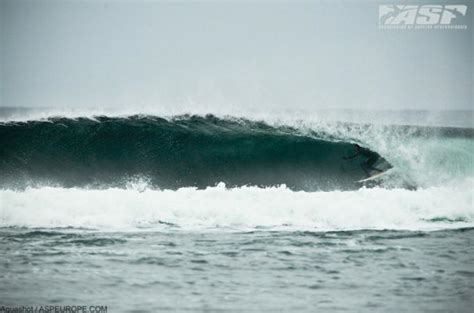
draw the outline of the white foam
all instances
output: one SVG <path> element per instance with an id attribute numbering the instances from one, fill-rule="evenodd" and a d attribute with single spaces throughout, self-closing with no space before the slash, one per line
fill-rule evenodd
<path id="1" fill-rule="evenodd" d="M 396 189 L 391 190 L 378 188 L 344 192 L 339 191 L 327 192 L 294 192 L 285 187 L 271 188 L 246 187 L 227 189 L 222 185 L 202 190 L 191 188 L 183 188 L 176 191 L 143 189 L 139 188 L 94 190 L 82 189 L 70 189 L 47 187 L 22 191 L 0 190 L 0 226 L 48 227 L 81 227 L 105 230 L 135 230 L 143 227 L 162 230 L 170 227 L 161 223 L 171 223 L 185 230 L 202 230 L 220 228 L 243 230 L 265 227 L 276 229 L 327 231 L 331 230 L 386 229 L 430 230 L 443 228 L 474 227 L 474 212 L 471 181 L 460 187 L 436 187 L 415 191 Z"/>

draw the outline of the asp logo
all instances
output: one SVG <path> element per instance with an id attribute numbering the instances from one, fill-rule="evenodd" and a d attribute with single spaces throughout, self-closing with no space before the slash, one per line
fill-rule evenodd
<path id="1" fill-rule="evenodd" d="M 467 5 L 379 5 L 379 26 L 383 28 L 438 28 L 442 29 L 451 28 L 467 28 L 467 25 L 462 25 L 461 23 L 467 12 Z"/>

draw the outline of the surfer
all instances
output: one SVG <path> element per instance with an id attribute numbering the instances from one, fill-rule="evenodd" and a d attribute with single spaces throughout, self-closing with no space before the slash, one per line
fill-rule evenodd
<path id="1" fill-rule="evenodd" d="M 358 145 L 359 144 L 354 144 L 354 149 L 355 153 L 351 156 L 343 157 L 343 159 L 348 160 L 352 159 L 360 155 L 365 157 L 366 159 L 361 165 L 361 167 L 364 171 L 368 177 L 372 176 L 370 172 L 371 171 L 383 172 L 384 171 L 374 167 L 373 166 L 380 158 L 380 156 L 376 153 L 366 148 L 364 148 Z"/>

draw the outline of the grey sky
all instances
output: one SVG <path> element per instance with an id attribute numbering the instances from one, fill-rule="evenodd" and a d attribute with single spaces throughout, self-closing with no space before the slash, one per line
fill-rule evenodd
<path id="1" fill-rule="evenodd" d="M 149 107 L 194 106 L 207 107 L 211 114 L 214 107 L 258 107 L 272 109 L 319 109 L 323 108 L 386 109 L 471 109 L 473 101 L 473 51 L 472 12 L 474 4 L 468 1 L 410 1 L 415 4 L 432 3 L 468 3 L 467 30 L 379 30 L 378 25 L 378 4 L 398 2 L 391 1 L 229 2 L 197 2 L 109 1 L 17 1 L 1 0 L 1 106 L 108 107 L 145 106 Z"/>

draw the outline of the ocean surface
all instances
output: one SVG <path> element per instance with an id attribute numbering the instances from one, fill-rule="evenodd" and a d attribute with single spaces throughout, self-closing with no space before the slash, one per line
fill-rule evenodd
<path id="1" fill-rule="evenodd" d="M 133 113 L 71 112 L 2 108 L 0 119 L 0 307 L 86 305 L 107 308 L 107 312 L 276 312 L 471 312 L 474 305 L 474 131 L 471 112 L 388 112 L 382 113 L 326 112 L 288 116 L 237 115 Z M 391 167 L 384 176 L 364 184 L 356 182 L 366 175 L 360 165 L 366 160 L 361 155 L 349 160 L 345 158 L 354 154 L 354 144 L 359 144 L 384 159 Z"/>

